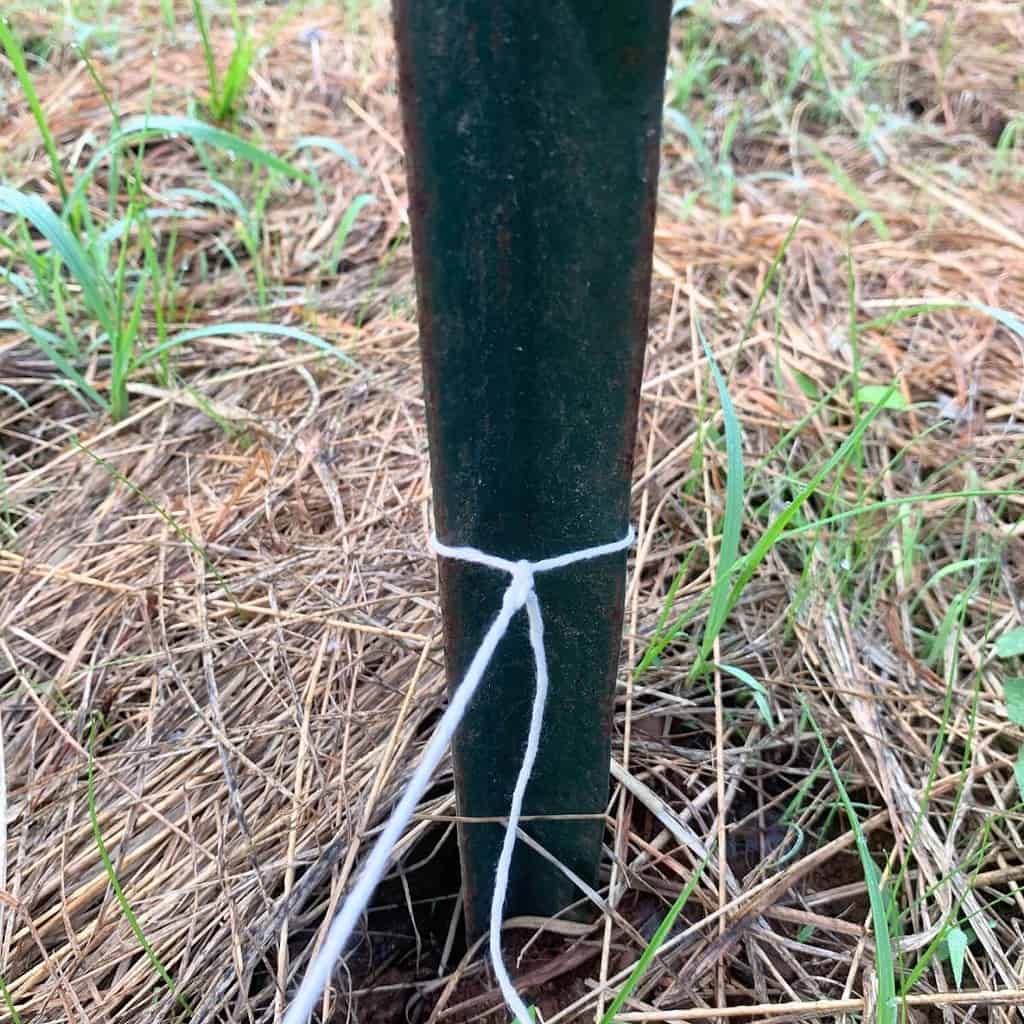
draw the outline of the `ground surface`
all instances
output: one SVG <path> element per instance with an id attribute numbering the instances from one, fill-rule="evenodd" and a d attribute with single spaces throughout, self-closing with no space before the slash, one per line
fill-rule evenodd
<path id="1" fill-rule="evenodd" d="M 0 178 L 69 215 L 84 263 L 24 220 L 0 213 L 0 532 L 0 977 L 0 1018 L 34 1022 L 274 1020 L 444 704 L 434 565 L 427 551 L 429 497 L 392 48 L 386 15 L 356 3 L 238 8 L 255 44 L 249 68 L 228 8 L 207 7 L 220 110 L 214 112 L 201 38 L 188 4 L 6 4 L 72 197 L 63 203 L 38 123 L 10 64 L 0 59 Z M 548 1022 L 599 1019 L 698 864 L 708 861 L 666 942 L 619 1013 L 625 1020 L 717 1019 L 709 1008 L 792 1002 L 791 1019 L 894 1019 L 893 988 L 913 1021 L 1010 1020 L 1024 967 L 1019 750 L 1024 716 L 1021 506 L 1024 310 L 1024 18 L 1014 2 L 738 3 L 680 6 L 674 21 L 649 348 L 635 479 L 637 544 L 629 590 L 602 889 L 606 912 L 591 925 L 527 922 L 507 934 L 518 982 Z M 451 776 L 445 767 L 401 851 L 402 865 L 334 988 L 329 1020 L 503 1021 L 487 964 L 454 933 Z M 726 524 L 742 516 L 739 597 L 723 627 L 707 632 Z M 169 131 L 90 160 L 144 112 L 193 118 Z M 219 114 L 222 129 L 293 162 L 304 181 L 193 127 Z M 736 420 L 744 474 L 727 501 L 726 427 Z M 700 347 L 705 337 L 727 376 L 732 406 L 722 405 Z M 703 638 L 721 670 L 692 674 Z M 179 338 L 186 328 L 243 323 L 194 340 Z"/>

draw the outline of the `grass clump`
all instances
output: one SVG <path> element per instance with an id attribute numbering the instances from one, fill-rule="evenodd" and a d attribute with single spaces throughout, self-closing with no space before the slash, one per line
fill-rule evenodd
<path id="1" fill-rule="evenodd" d="M 230 324 L 167 335 L 174 312 L 176 235 L 164 242 L 160 224 L 203 214 L 196 204 L 206 204 L 232 215 L 255 278 L 255 293 L 259 310 L 267 310 L 269 295 L 262 257 L 262 224 L 267 204 L 282 179 L 312 184 L 312 177 L 292 163 L 234 134 L 191 117 L 152 115 L 121 120 L 111 108 L 115 127 L 108 142 L 98 148 L 67 190 L 53 140 L 23 63 L 15 62 L 62 193 L 63 207 L 56 211 L 39 195 L 0 184 L 0 212 L 14 216 L 13 230 L 0 232 L 0 244 L 31 272 L 27 275 L 5 268 L 3 272 L 19 293 L 11 318 L 0 320 L 0 328 L 25 332 L 63 376 L 65 385 L 119 421 L 128 414 L 128 385 L 138 370 L 159 356 L 165 384 L 168 379 L 168 354 L 185 342 L 237 330 Z M 265 177 L 251 206 L 221 180 L 213 179 L 206 191 L 191 187 L 171 190 L 156 202 L 146 190 L 141 152 L 121 174 L 121 155 L 128 151 L 169 139 L 182 139 L 231 161 L 243 160 Z M 103 224 L 94 217 L 88 198 L 96 175 L 103 163 L 110 164 L 112 184 L 125 189 L 127 205 L 116 219 Z M 338 356 L 337 350 L 308 331 L 262 322 L 246 323 L 252 333 L 294 338 Z M 96 353 L 103 353 L 110 380 L 104 395 L 85 378 L 81 368 Z M 156 342 L 148 341 L 143 327 L 146 314 L 157 322 Z M 6 27 L 1 41 L 15 56 L 21 51 Z M 242 269 L 228 246 L 223 246 L 226 257 L 248 283 L 248 272 Z M 49 244 L 42 252 L 36 251 L 33 232 Z"/>
<path id="2" fill-rule="evenodd" d="M 211 38 L 202 0 L 192 0 L 192 13 L 200 38 L 208 79 L 208 96 L 206 104 L 212 119 L 218 123 L 233 122 L 237 117 L 247 89 L 252 65 L 256 55 L 256 44 L 247 26 L 240 21 L 236 2 L 232 2 L 231 13 L 234 36 L 232 49 L 228 63 L 222 75 L 218 72 L 216 55 Z"/>

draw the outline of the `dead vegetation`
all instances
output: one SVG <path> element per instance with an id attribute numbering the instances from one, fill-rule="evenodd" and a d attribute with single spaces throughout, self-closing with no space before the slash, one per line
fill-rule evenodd
<path id="1" fill-rule="evenodd" d="M 1024 412 L 1024 169 L 1009 126 L 1020 113 L 1024 20 L 1014 3 L 944 3 L 915 16 L 899 3 L 816 9 L 743 0 L 678 16 L 669 97 L 695 66 L 680 120 L 667 119 L 649 351 L 634 489 L 638 538 L 629 590 L 602 896 L 611 910 L 588 924 L 522 922 L 508 931 L 517 981 L 548 1022 L 593 1020 L 623 983 L 664 914 L 703 859 L 708 862 L 673 932 L 616 1019 L 870 1019 L 878 1013 L 878 945 L 890 948 L 910 1021 L 1010 1020 L 1022 998 L 1020 733 L 1004 689 L 1020 664 L 995 654 L 996 641 L 1022 626 L 1021 417 Z M 25 333 L 0 333 L 0 431 L 4 454 L 0 515 L 0 961 L 7 1013 L 25 1022 L 274 1020 L 416 759 L 444 700 L 412 289 L 390 34 L 385 16 L 355 5 L 291 12 L 256 61 L 235 131 L 283 154 L 299 135 L 330 136 L 357 156 L 361 171 L 328 152 L 315 154 L 321 193 L 278 181 L 267 203 L 258 251 L 270 301 L 254 302 L 252 260 L 223 209 L 179 219 L 171 318 L 177 326 L 263 319 L 313 330 L 350 356 L 351 364 L 265 336 L 212 337 L 176 352 L 169 378 L 145 370 L 130 381 L 130 415 L 116 423 L 80 403 Z M 442 1021 L 505 1020 L 480 950 L 460 952 L 449 842 L 455 810 L 447 767 L 398 853 L 398 873 L 337 983 L 324 1019 Z M 770 722 L 735 671 L 691 680 L 724 507 L 722 417 L 698 338 L 705 335 L 723 368 L 744 433 L 744 551 L 788 508 L 798 506 L 748 584 L 715 649 L 715 663 L 754 677 L 769 693 Z M 203 59 L 184 5 L 174 34 L 161 28 L 157 4 L 121 7 L 116 42 L 94 48 L 94 65 L 120 115 L 183 112 L 205 86 Z M 110 115 L 59 14 L 14 12 L 13 28 L 45 49 L 32 74 L 70 178 L 110 130 Z M 2 64 L 3 180 L 60 202 L 31 114 Z M 155 202 L 207 178 L 210 162 L 183 138 L 144 147 L 145 194 Z M 124 202 L 101 173 L 88 196 L 97 217 L 114 216 Z M 322 270 L 355 195 L 373 194 L 350 226 L 334 272 Z M 882 877 L 866 879 L 843 798 L 848 797 Z M 95 348 L 82 371 L 100 392 L 111 376 L 109 354 Z M 892 380 L 898 388 L 856 443 L 843 447 Z M 870 926 L 870 885 L 885 892 L 887 935 Z M 245 168 L 215 165 L 241 195 L 258 190 Z M 228 21 L 212 26 L 222 61 L 232 48 Z M 281 9 L 243 9 L 266 29 Z"/>

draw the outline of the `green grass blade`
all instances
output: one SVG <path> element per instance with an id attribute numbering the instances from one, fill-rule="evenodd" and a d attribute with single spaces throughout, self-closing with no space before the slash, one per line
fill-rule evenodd
<path id="1" fill-rule="evenodd" d="M 1019 115 L 1009 121 L 1001 133 L 996 145 L 996 151 L 992 163 L 990 183 L 993 188 L 997 187 L 1000 179 L 1008 170 L 1016 165 L 1018 171 L 1013 177 L 1018 177 L 1020 170 L 1020 162 L 1014 160 L 1013 155 L 1017 139 L 1024 133 L 1024 117 Z"/>
<path id="2" fill-rule="evenodd" d="M 39 196 L 24 193 L 8 186 L 0 185 L 0 211 L 16 215 L 29 222 L 45 238 L 67 267 L 82 289 L 84 300 L 90 311 L 109 335 L 113 334 L 107 298 L 99 275 L 92 259 L 67 226 Z"/>
<path id="3" fill-rule="evenodd" d="M 296 140 L 292 148 L 292 152 L 298 152 L 306 149 L 317 148 L 326 150 L 346 162 L 365 177 L 366 173 L 359 161 L 351 151 L 338 141 L 329 137 L 317 135 L 306 135 Z"/>
<path id="4" fill-rule="evenodd" d="M 18 403 L 23 409 L 27 410 L 31 409 L 28 402 L 15 388 L 7 384 L 0 382 L 0 392 L 6 395 Z"/>
<path id="5" fill-rule="evenodd" d="M 312 185 L 312 178 L 292 163 L 232 133 L 197 119 L 173 115 L 147 115 L 128 119 L 123 122 L 120 134 L 113 139 L 129 139 L 154 132 L 169 136 L 185 136 L 197 142 L 215 147 L 250 162 L 253 166 L 275 171 L 287 177 Z"/>
<path id="6" fill-rule="evenodd" d="M 240 321 L 204 326 L 183 331 L 167 339 L 165 343 L 153 347 L 140 357 L 136 365 L 145 365 L 163 353 L 189 342 L 206 338 L 232 336 L 242 334 L 252 334 L 285 338 L 302 342 L 348 364 L 355 365 L 354 361 L 339 349 L 318 336 L 297 328 L 269 323 Z"/>
<path id="7" fill-rule="evenodd" d="M 867 198 L 839 165 L 818 148 L 814 146 L 816 159 L 827 169 L 842 191 L 846 194 L 852 205 L 856 207 L 863 218 L 869 222 L 881 240 L 887 241 L 891 239 L 891 234 L 883 218 L 871 206 Z"/>
<path id="8" fill-rule="evenodd" d="M 67 358 L 60 351 L 63 342 L 57 335 L 27 321 L 19 319 L 0 320 L 0 330 L 10 330 L 21 331 L 29 335 L 38 347 L 64 376 L 66 380 L 76 387 L 102 410 L 109 412 L 110 406 L 106 399 L 95 390 Z"/>
<path id="9" fill-rule="evenodd" d="M 219 102 L 218 120 L 234 119 L 238 112 L 237 107 L 245 92 L 248 82 L 256 47 L 255 42 L 245 31 L 241 30 L 222 81 Z"/>
<path id="10" fill-rule="evenodd" d="M 692 547 L 675 573 L 666 594 L 659 617 L 650 640 L 635 671 L 635 676 L 639 677 L 660 654 L 664 648 L 666 634 L 664 630 L 675 602 L 678 590 L 689 571 L 690 565 L 697 552 L 697 547 Z"/>
<path id="11" fill-rule="evenodd" d="M 948 501 L 955 499 L 983 498 L 987 499 L 1002 498 L 1019 498 L 1024 496 L 1024 488 L 1012 488 L 1006 489 L 992 488 L 955 491 L 939 491 L 928 494 L 905 495 L 900 497 L 878 501 L 817 518 L 812 522 L 806 523 L 783 532 L 778 539 L 782 541 L 792 540 L 808 532 L 815 532 L 826 526 L 833 525 L 854 518 L 899 507 Z"/>
<path id="12" fill-rule="evenodd" d="M 737 354 L 730 369 L 730 375 L 750 334 L 754 323 L 769 289 L 772 285 L 792 242 L 803 216 L 804 208 L 800 208 L 767 271 L 746 319 L 740 337 L 740 350 Z"/>
<path id="13" fill-rule="evenodd" d="M 120 117 L 107 88 L 84 47 L 80 45 L 76 47 L 79 59 L 83 62 L 94 84 L 99 92 L 115 126 L 119 127 Z"/>
<path id="14" fill-rule="evenodd" d="M 97 150 L 77 178 L 67 205 L 72 208 L 82 201 L 88 184 L 98 167 L 111 155 L 125 146 L 163 138 L 185 137 L 199 144 L 207 144 L 249 162 L 255 167 L 277 172 L 289 178 L 313 185 L 313 178 L 290 162 L 232 133 L 193 118 L 171 115 L 146 115 L 127 119 L 107 144 Z"/>
<path id="15" fill-rule="evenodd" d="M 725 512 L 710 606 L 701 645 L 701 652 L 692 669 L 692 674 L 699 673 L 711 650 L 730 610 L 730 579 L 738 557 L 740 536 L 742 527 L 744 478 L 742 438 L 738 418 L 724 379 L 712 352 L 698 323 L 697 329 L 712 374 L 722 407 L 727 459 Z"/>
<path id="16" fill-rule="evenodd" d="M 227 581 L 214 564 L 209 554 L 201 544 L 192 537 L 162 505 L 155 501 L 115 466 L 80 441 L 75 436 L 71 440 L 72 445 L 101 467 L 150 507 L 162 519 L 181 541 L 190 547 L 203 561 L 207 569 L 222 587 L 237 610 L 238 602 Z"/>
<path id="17" fill-rule="evenodd" d="M 249 207 L 242 200 L 235 191 L 221 182 L 215 180 L 210 184 L 216 194 L 209 194 L 210 201 L 221 208 L 228 209 L 243 223 L 247 223 L 250 217 Z"/>
<path id="18" fill-rule="evenodd" d="M 848 459 L 873 421 L 884 408 L 889 396 L 896 389 L 894 384 L 869 411 L 863 415 L 849 435 L 797 496 L 772 522 L 747 556 L 742 559 L 738 574 L 729 597 L 727 612 L 734 607 L 744 588 L 775 543 L 779 541 L 788 525 L 806 502 L 819 488 L 821 484 L 830 473 Z M 812 525 L 815 529 L 820 528 L 821 520 Z M 800 527 L 791 533 L 802 532 Z"/>
<path id="19" fill-rule="evenodd" d="M 616 1015 L 642 979 L 696 887 L 708 862 L 709 852 L 696 867 L 690 878 L 659 925 L 631 973 L 601 1019 L 601 1024 L 613 1024 Z"/>
<path id="20" fill-rule="evenodd" d="M 134 365 L 134 356 L 145 296 L 149 287 L 149 280 L 147 272 L 142 272 L 137 283 L 127 323 L 122 325 L 112 346 L 111 375 L 111 414 L 116 421 L 126 417 L 128 410 L 128 380 Z"/>
<path id="21" fill-rule="evenodd" d="M 7 984 L 1 975 L 0 977 L 0 996 L 7 1008 L 11 1021 L 15 1024 L 21 1024 L 21 1018 L 13 1002 Z"/>
<path id="22" fill-rule="evenodd" d="M 815 417 L 828 410 L 830 402 L 846 389 L 850 375 L 842 375 L 828 391 L 813 398 L 814 405 L 792 425 L 760 459 L 753 468 L 753 475 L 758 477 L 778 457 L 789 449 L 793 441 Z"/>
<path id="23" fill-rule="evenodd" d="M 3 267 L 0 267 L 0 281 L 5 281 L 18 292 L 22 297 L 27 298 L 31 297 L 33 290 L 27 279 L 20 275 Z"/>
<path id="24" fill-rule="evenodd" d="M 174 982 L 146 937 L 134 912 L 122 889 L 117 873 L 102 836 L 96 809 L 94 775 L 94 752 L 96 736 L 96 724 L 95 719 L 91 725 L 87 774 L 87 796 L 88 812 L 94 839 L 105 871 L 121 910 L 154 969 L 187 1013 L 192 1014 L 191 1006 Z"/>
<path id="25" fill-rule="evenodd" d="M 704 177 L 710 178 L 713 168 L 713 162 L 711 154 L 703 135 L 688 117 L 680 111 L 672 107 L 668 107 L 665 111 L 666 125 L 678 130 L 687 140 Z"/>
<path id="26" fill-rule="evenodd" d="M 173 208 L 169 207 L 151 207 L 135 214 L 132 221 L 125 217 L 119 218 L 102 231 L 98 237 L 101 245 L 108 246 L 115 242 L 119 241 L 126 236 L 134 225 L 134 221 L 144 220 L 152 222 L 156 222 L 165 219 L 192 219 L 201 218 L 208 215 L 209 211 L 200 207 Z"/>
<path id="27" fill-rule="evenodd" d="M 375 197 L 368 193 L 362 193 L 354 198 L 341 217 L 335 237 L 332 243 L 330 257 L 330 268 L 336 274 L 341 253 L 356 219 L 363 208 L 376 202 Z"/>
<path id="28" fill-rule="evenodd" d="M 37 125 L 55 180 L 63 201 L 67 200 L 67 194 L 63 170 L 54 140 L 27 67 L 23 50 L 17 38 L 11 30 L 6 18 L 0 14 L 0 42 L 10 61 Z"/>
<path id="29" fill-rule="evenodd" d="M 870 853 L 858 816 L 835 764 L 825 738 L 807 703 L 800 697 L 803 710 L 816 736 L 856 839 L 856 844 L 867 886 L 875 947 L 875 965 L 878 988 L 876 1024 L 897 1024 L 898 1017 L 892 940 L 885 898 L 881 885 L 881 874 Z"/>
<path id="30" fill-rule="evenodd" d="M 965 301 L 940 301 L 936 302 L 917 303 L 899 308 L 872 320 L 859 324 L 858 328 L 861 332 L 874 329 L 884 329 L 893 323 L 925 313 L 936 311 L 959 309 L 969 310 L 982 313 L 991 317 L 1022 339 L 1024 339 L 1024 320 L 1004 309 L 977 302 Z"/>
<path id="31" fill-rule="evenodd" d="M 745 685 L 752 693 L 756 705 L 769 728 L 774 730 L 774 722 L 771 713 L 767 689 L 763 684 L 744 669 L 726 664 L 722 664 L 715 667 L 732 676 Z"/>
<path id="32" fill-rule="evenodd" d="M 706 596 L 702 596 L 681 614 L 666 631 L 653 640 L 645 651 L 636 671 L 638 676 L 654 663 L 661 654 L 679 635 L 696 616 L 706 600 Z"/>
<path id="33" fill-rule="evenodd" d="M 219 83 L 213 49 L 201 0 L 192 0 L 193 18 L 199 33 L 207 74 L 211 108 L 219 107 Z"/>

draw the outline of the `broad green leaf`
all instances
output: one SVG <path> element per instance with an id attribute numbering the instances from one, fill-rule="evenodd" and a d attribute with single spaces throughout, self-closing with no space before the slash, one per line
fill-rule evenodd
<path id="1" fill-rule="evenodd" d="M 1024 748 L 1021 748 L 1014 766 L 1014 773 L 1021 799 L 1024 800 Z"/>
<path id="2" fill-rule="evenodd" d="M 964 961 L 968 940 L 964 931 L 956 925 L 947 934 L 946 939 L 951 966 L 956 986 L 959 991 L 962 987 Z"/>
<path id="3" fill-rule="evenodd" d="M 821 397 L 820 390 L 814 380 L 807 374 L 799 369 L 793 368 L 792 373 L 800 389 L 806 397 L 816 401 Z"/>
<path id="4" fill-rule="evenodd" d="M 770 707 L 768 693 L 764 685 L 744 669 L 733 666 L 723 664 L 716 667 L 737 679 L 751 690 L 756 705 L 769 728 L 775 729 Z"/>
<path id="5" fill-rule="evenodd" d="M 898 391 L 892 390 L 890 386 L 868 384 L 862 386 L 857 390 L 856 397 L 859 404 L 872 406 L 882 400 L 882 408 L 900 411 L 908 409 L 908 404 L 904 396 Z"/>
<path id="6" fill-rule="evenodd" d="M 1016 677 L 1011 677 L 1004 680 L 1004 688 L 1009 720 L 1015 724 L 1024 726 L 1024 678 Z"/>
<path id="7" fill-rule="evenodd" d="M 998 657 L 1005 658 L 1024 655 L 1024 628 L 1018 627 L 1007 632 L 1000 636 L 996 644 L 995 652 Z"/>

